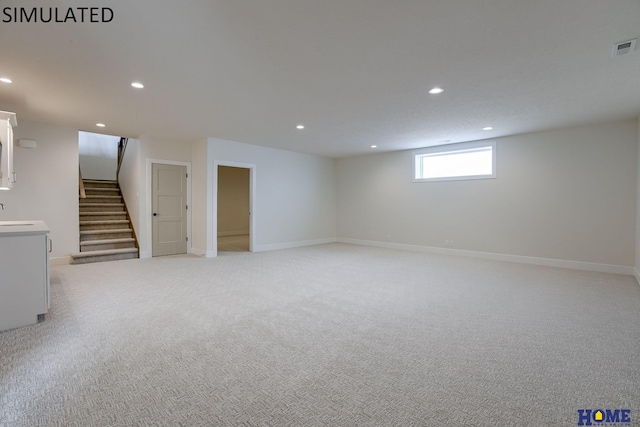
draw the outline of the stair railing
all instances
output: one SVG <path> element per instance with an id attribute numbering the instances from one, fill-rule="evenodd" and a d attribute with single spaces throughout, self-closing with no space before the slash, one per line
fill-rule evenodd
<path id="1" fill-rule="evenodd" d="M 81 169 L 79 166 L 79 197 L 83 199 L 87 198 L 86 194 L 82 176 Z"/>
<path id="2" fill-rule="evenodd" d="M 118 160 L 116 177 L 118 180 L 119 174 L 119 173 L 126 149 L 128 141 L 128 138 L 121 137 L 119 142 L 118 145 Z"/>

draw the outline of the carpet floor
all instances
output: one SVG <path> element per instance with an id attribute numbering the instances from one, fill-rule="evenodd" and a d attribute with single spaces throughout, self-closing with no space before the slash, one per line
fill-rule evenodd
<path id="1" fill-rule="evenodd" d="M 578 425 L 578 408 L 629 408 L 633 427 L 640 424 L 640 288 L 633 277 L 382 249 L 340 243 L 261 253 L 243 253 L 212 259 L 183 256 L 52 267 L 52 309 L 43 323 L 0 333 L 0 426 L 566 426 Z"/>

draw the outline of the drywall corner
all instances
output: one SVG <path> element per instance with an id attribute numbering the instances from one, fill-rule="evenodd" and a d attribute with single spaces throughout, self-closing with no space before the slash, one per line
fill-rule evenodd
<path id="1" fill-rule="evenodd" d="M 636 193 L 636 225 L 635 256 L 635 266 L 636 278 L 640 285 L 640 278 L 638 272 L 640 268 L 640 115 L 636 123 L 637 136 L 638 140 L 636 148 L 637 148 L 637 155 L 636 168 L 637 172 Z"/>

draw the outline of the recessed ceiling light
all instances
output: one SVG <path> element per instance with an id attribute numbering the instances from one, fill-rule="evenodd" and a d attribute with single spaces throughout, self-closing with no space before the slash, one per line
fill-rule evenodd
<path id="1" fill-rule="evenodd" d="M 99 127 L 106 127 L 106 125 L 102 123 L 97 123 L 96 126 Z"/>
<path id="2" fill-rule="evenodd" d="M 375 149 L 376 147 L 377 149 L 377 145 L 371 145 L 371 148 Z"/>
<path id="3" fill-rule="evenodd" d="M 134 82 L 130 84 L 132 85 L 131 86 L 135 88 L 140 89 L 144 88 L 144 85 L 142 83 L 138 82 Z"/>
<path id="4" fill-rule="evenodd" d="M 433 95 L 438 94 L 440 94 L 444 92 L 444 89 L 439 87 L 434 87 L 428 91 L 428 93 Z"/>
<path id="5" fill-rule="evenodd" d="M 295 127 L 300 130 L 306 129 L 305 128 L 305 126 L 301 124 L 300 124 Z"/>
<path id="6" fill-rule="evenodd" d="M 8 78 L 3 78 L 5 77 L 1 78 L 0 77 L 0 81 L 4 83 L 12 83 L 12 80 Z"/>
<path id="7" fill-rule="evenodd" d="M 485 131 L 489 131 L 495 129 L 491 126 L 486 126 L 488 127 L 485 127 L 481 130 Z"/>

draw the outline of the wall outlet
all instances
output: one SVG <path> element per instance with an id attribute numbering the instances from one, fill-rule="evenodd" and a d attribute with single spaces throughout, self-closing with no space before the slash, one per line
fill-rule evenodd
<path id="1" fill-rule="evenodd" d="M 455 243 L 454 240 L 445 240 L 445 246 L 448 247 L 453 247 Z"/>
<path id="2" fill-rule="evenodd" d="M 391 241 L 391 235 L 387 234 L 386 237 L 386 241 Z"/>

